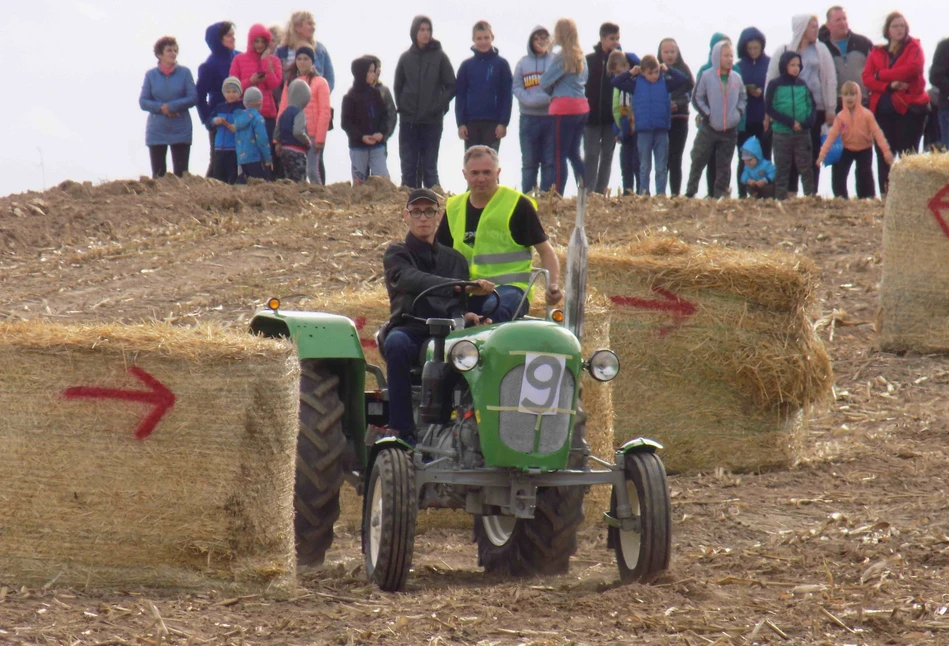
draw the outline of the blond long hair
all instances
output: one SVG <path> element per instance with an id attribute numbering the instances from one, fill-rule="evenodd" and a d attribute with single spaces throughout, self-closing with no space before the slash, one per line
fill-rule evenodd
<path id="1" fill-rule="evenodd" d="M 574 20 L 567 18 L 561 18 L 555 23 L 553 44 L 561 46 L 561 54 L 564 72 L 572 74 L 578 74 L 584 69 L 585 61 L 583 51 L 579 43 L 578 30 Z"/>
<path id="2" fill-rule="evenodd" d="M 311 46 L 316 50 L 316 40 L 309 42 L 300 40 L 296 32 L 296 27 L 308 21 L 313 21 L 315 25 L 315 19 L 312 13 L 308 11 L 296 11 L 291 16 L 287 24 L 283 38 L 283 44 L 289 48 L 295 50 L 299 45 L 303 44 Z"/>

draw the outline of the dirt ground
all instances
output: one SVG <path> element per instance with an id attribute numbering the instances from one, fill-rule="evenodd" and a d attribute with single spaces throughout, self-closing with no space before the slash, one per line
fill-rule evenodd
<path id="1" fill-rule="evenodd" d="M 883 204 L 795 199 L 781 206 L 751 202 L 593 197 L 587 219 L 590 242 L 621 243 L 646 229 L 671 231 L 689 243 L 752 249 L 780 249 L 812 258 L 823 272 L 814 317 L 835 363 L 835 400 L 811 414 L 805 454 L 791 471 L 756 474 L 715 473 L 672 477 L 674 549 L 671 570 L 654 585 L 618 586 L 614 555 L 606 549 L 605 527 L 585 528 L 568 576 L 517 581 L 487 576 L 478 568 L 469 530 L 433 529 L 417 537 L 414 567 L 404 594 L 383 594 L 365 582 L 356 527 L 342 522 L 325 568 L 300 572 L 297 595 L 284 600 L 147 590 L 87 591 L 55 586 L 27 590 L 0 578 L 0 643 L 47 644 L 583 644 L 949 644 L 949 507 L 946 472 L 949 365 L 944 357 L 880 353 L 873 344 L 880 277 Z M 155 318 L 185 324 L 212 319 L 242 327 L 268 296 L 280 295 L 286 308 L 304 308 L 321 292 L 380 281 L 381 250 L 403 232 L 395 189 L 384 187 L 215 186 L 198 177 L 88 185 L 67 183 L 51 191 L 0 198 L 0 318 L 133 322 Z M 574 203 L 540 200 L 541 216 L 554 242 L 566 243 L 572 227 Z"/>

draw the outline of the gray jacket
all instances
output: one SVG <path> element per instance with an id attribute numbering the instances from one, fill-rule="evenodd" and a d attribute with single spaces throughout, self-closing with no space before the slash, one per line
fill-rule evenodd
<path id="1" fill-rule="evenodd" d="M 544 56 L 537 56 L 532 49 L 532 43 L 534 34 L 540 31 L 549 32 L 543 25 L 537 25 L 531 32 L 528 42 L 528 55 L 519 60 L 513 73 L 513 93 L 519 103 L 519 110 L 521 115 L 536 116 L 547 116 L 551 97 L 540 85 L 540 79 L 552 60 L 553 54 L 549 52 Z"/>
<path id="2" fill-rule="evenodd" d="M 728 43 L 722 41 L 714 46 L 711 55 L 711 68 L 700 77 L 694 96 L 694 102 L 702 116 L 713 129 L 720 132 L 737 127 L 741 121 L 747 102 L 747 93 L 740 75 L 733 68 L 729 74 L 727 83 L 723 83 L 718 72 L 721 64 L 721 50 Z"/>

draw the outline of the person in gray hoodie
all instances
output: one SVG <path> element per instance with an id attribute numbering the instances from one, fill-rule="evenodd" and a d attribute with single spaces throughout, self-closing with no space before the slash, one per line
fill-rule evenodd
<path id="1" fill-rule="evenodd" d="M 304 80 L 299 78 L 292 81 L 287 89 L 288 105 L 281 114 L 277 122 L 274 136 L 277 143 L 277 150 L 282 162 L 286 178 L 296 182 L 303 183 L 306 179 L 306 153 L 311 144 L 307 131 L 307 122 L 304 110 L 310 100 L 311 94 L 310 85 Z"/>
<path id="2" fill-rule="evenodd" d="M 553 56 L 550 50 L 550 34 L 546 27 L 538 25 L 531 32 L 528 42 L 528 54 L 517 62 L 513 75 L 513 93 L 519 104 L 519 128 L 522 159 L 522 189 L 526 194 L 538 187 L 548 192 L 555 183 L 555 153 L 554 120 L 548 113 L 551 97 L 540 85 L 540 78 L 547 68 Z M 540 171 L 540 184 L 538 185 L 538 167 Z"/>
<path id="3" fill-rule="evenodd" d="M 687 197 L 694 197 L 697 192 L 699 179 L 705 167 L 714 156 L 715 161 L 716 177 L 712 196 L 717 199 L 728 195 L 731 176 L 731 166 L 737 142 L 737 128 L 742 119 L 747 103 L 747 93 L 740 75 L 732 69 L 734 62 L 734 51 L 730 42 L 722 41 L 714 46 L 711 56 L 711 67 L 700 76 L 693 97 L 693 101 L 701 119 L 702 125 L 697 134 L 691 154 L 691 167 L 686 193 Z"/>
<path id="4" fill-rule="evenodd" d="M 426 187 L 430 188 L 438 184 L 437 162 L 444 117 L 455 95 L 456 81 L 454 70 L 439 41 L 432 38 L 432 22 L 427 16 L 416 16 L 412 22 L 410 33 L 413 45 L 400 56 L 395 72 L 394 95 L 400 119 L 399 138 L 403 185 L 412 188 Z"/>

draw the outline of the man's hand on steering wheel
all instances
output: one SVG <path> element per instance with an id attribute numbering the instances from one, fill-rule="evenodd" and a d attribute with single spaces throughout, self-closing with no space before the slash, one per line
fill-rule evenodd
<path id="1" fill-rule="evenodd" d="M 483 279 L 478 279 L 471 282 L 467 287 L 469 293 L 475 296 L 486 296 L 494 292 L 495 286 L 493 282 Z"/>
<path id="2" fill-rule="evenodd" d="M 477 313 L 471 312 L 466 312 L 464 316 L 466 327 L 472 327 L 480 325 L 489 325 L 493 322 L 489 317 L 480 317 Z"/>
<path id="3" fill-rule="evenodd" d="M 548 288 L 546 292 L 546 301 L 548 305 L 554 305 L 560 302 L 563 298 L 563 293 L 559 285 L 553 282 Z"/>

